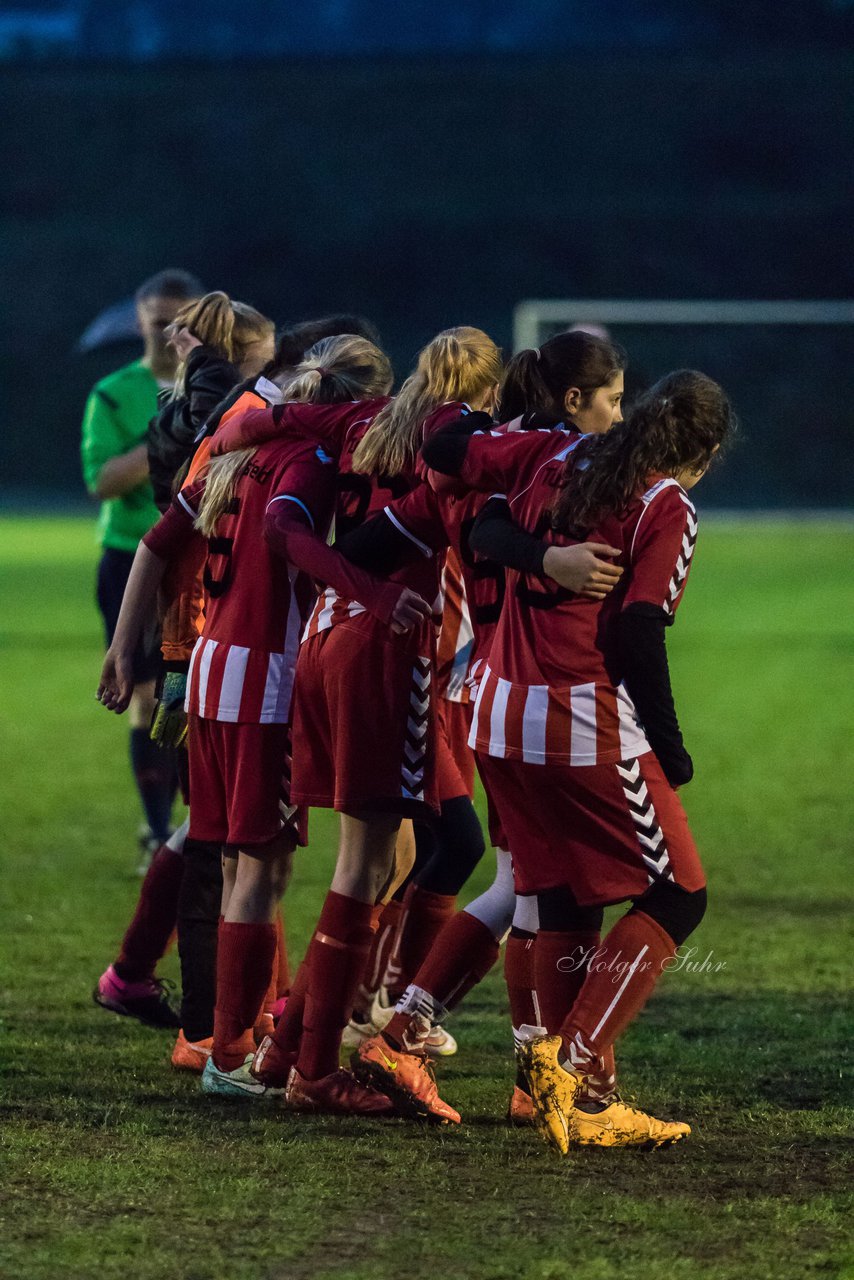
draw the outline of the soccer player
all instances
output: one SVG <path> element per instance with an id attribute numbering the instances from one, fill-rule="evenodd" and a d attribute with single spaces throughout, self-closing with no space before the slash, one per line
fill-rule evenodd
<path id="1" fill-rule="evenodd" d="M 118 956 L 100 977 L 93 993 L 94 1002 L 111 1011 L 135 1017 L 147 1025 L 176 1027 L 179 1022 L 154 972 L 181 915 L 179 934 L 183 990 L 181 1020 L 186 1024 L 179 1033 L 172 1064 L 201 1070 L 212 1029 L 214 952 L 221 886 L 219 847 L 186 840 L 186 820 L 152 858 Z M 176 475 L 193 452 L 195 438 L 212 410 L 240 380 L 256 373 L 273 355 L 274 323 L 252 308 L 216 291 L 180 308 L 165 334 L 179 360 L 171 393 L 149 426 L 147 442 L 149 468 L 155 503 L 161 512 L 169 507 Z M 161 599 L 169 602 L 162 621 L 161 648 L 166 670 L 151 737 L 171 756 L 177 747 L 177 763 L 187 801 L 186 754 L 183 748 L 185 675 L 198 633 L 201 603 L 201 559 L 191 546 L 189 554 L 172 566 L 161 588 Z"/>
<path id="2" fill-rule="evenodd" d="M 97 582 L 97 599 L 103 618 L 107 647 L 112 640 L 123 593 L 138 542 L 158 518 L 149 477 L 145 440 L 149 422 L 157 411 L 158 392 L 172 388 L 178 356 L 168 345 L 166 331 L 187 301 L 204 293 L 199 281 L 183 270 L 165 270 L 145 281 L 136 292 L 137 317 L 144 342 L 144 356 L 98 382 L 89 396 L 84 413 L 81 448 L 83 476 L 89 493 L 100 500 L 99 537 L 102 550 Z M 154 682 L 159 669 L 159 640 L 155 618 L 150 618 L 134 658 L 137 684 L 129 713 L 131 763 L 146 822 L 141 841 L 145 855 L 141 871 L 145 870 L 152 853 L 168 839 L 176 780 L 173 754 L 160 751 L 149 739 L 149 727 L 154 707 Z"/>
<path id="3" fill-rule="evenodd" d="M 252 1027 L 270 979 L 277 934 L 272 920 L 296 842 L 304 840 L 304 813 L 290 802 L 290 705 L 298 638 L 315 597 L 312 582 L 294 566 L 304 542 L 312 544 L 312 563 L 328 582 L 358 593 L 389 624 L 410 626 L 428 607 L 399 585 L 381 583 L 353 568 L 326 545 L 325 534 L 334 504 L 335 458 L 309 440 L 289 438 L 219 460 L 202 479 L 187 486 L 138 551 L 113 645 L 105 662 L 99 695 L 110 710 L 123 711 L 133 683 L 128 658 L 142 616 L 170 561 L 199 530 L 207 537 L 205 628 L 193 654 L 188 690 L 192 838 L 224 844 L 224 892 L 217 960 L 217 996 L 213 1050 L 202 1079 L 204 1091 L 242 1097 L 263 1095 L 265 1089 L 245 1071 L 253 1050 Z M 294 397 L 346 400 L 387 391 L 392 375 L 385 355 L 360 338 L 337 338 L 318 344 L 286 389 Z M 277 526 L 281 511 L 292 508 L 298 514 L 286 545 Z M 372 1094 L 373 1110 L 389 1110 L 388 1101 Z M 369 1091 L 352 1081 L 365 1109 Z M 285 572 L 278 555 L 291 560 Z"/>
<path id="4" fill-rule="evenodd" d="M 537 993 L 563 1014 L 558 1035 L 532 1037 L 521 1049 L 539 1131 L 563 1155 L 574 1141 L 613 1146 L 669 1144 L 691 1132 L 685 1124 L 663 1122 L 619 1101 L 578 1102 L 584 1082 L 646 1002 L 662 971 L 705 914 L 705 876 L 675 789 L 690 780 L 694 768 L 683 743 L 670 686 L 664 635 L 683 595 L 696 540 L 697 518 L 688 494 L 735 426 L 729 402 L 716 382 L 692 370 L 666 376 L 640 399 L 626 421 L 605 435 L 525 434 L 499 444 L 489 435 L 428 440 L 423 454 L 428 465 L 484 492 L 503 491 L 518 524 L 559 546 L 595 539 L 621 549 L 622 583 L 604 602 L 584 601 L 525 572 L 510 570 L 507 594 L 474 710 L 472 739 L 513 848 L 518 892 L 537 895 L 541 928 L 535 955 Z M 633 905 L 599 943 L 603 906 L 628 899 Z"/>
<path id="5" fill-rule="evenodd" d="M 350 1013 L 376 919 L 375 908 L 394 884 L 396 839 L 402 818 L 438 811 L 434 697 L 432 691 L 435 638 L 431 621 L 403 637 L 391 637 L 369 617 L 359 599 L 328 589 L 319 598 L 301 649 L 295 699 L 295 732 L 300 747 L 294 763 L 294 795 L 304 803 L 335 808 L 342 815 L 338 865 L 304 966 L 273 1037 L 259 1049 L 254 1070 L 269 1082 L 287 1080 L 290 1100 L 321 1107 L 338 1105 L 327 1083 L 334 1076 L 343 1028 Z M 443 422 L 457 418 L 463 400 L 481 407 L 493 403 L 500 373 L 498 349 L 480 329 L 459 328 L 440 334 L 420 353 L 418 365 L 393 402 L 371 413 L 341 410 L 338 430 L 345 432 L 336 527 L 340 535 L 418 484 L 417 455 L 422 439 Z M 398 1079 L 409 1078 L 396 1099 L 412 1113 L 458 1120 L 458 1114 L 441 1102 L 422 1058 L 404 1061 Z M 399 578 L 432 602 L 438 596 L 438 563 L 432 557 L 402 571 Z M 307 411 L 285 406 L 277 421 L 296 427 Z M 370 1066 L 361 1054 L 356 1069 L 369 1078 Z"/>

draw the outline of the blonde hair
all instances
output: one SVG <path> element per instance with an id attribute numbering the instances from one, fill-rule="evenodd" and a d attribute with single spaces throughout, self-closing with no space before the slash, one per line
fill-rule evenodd
<path id="1" fill-rule="evenodd" d="M 279 384 L 287 400 L 314 403 L 336 403 L 381 397 L 389 393 L 393 380 L 393 372 L 387 356 L 371 342 L 357 335 L 348 334 L 323 339 L 308 350 L 303 359 Z M 211 536 L 219 519 L 232 502 L 238 478 L 256 452 L 258 447 L 249 447 L 211 459 L 207 469 L 205 491 L 195 526 L 204 536 Z"/>
<path id="2" fill-rule="evenodd" d="M 188 304 L 179 311 L 173 322 L 176 330 L 185 327 L 204 344 L 214 349 L 226 359 L 237 366 L 243 362 L 250 347 L 273 336 L 275 331 L 274 322 L 246 303 L 235 301 L 222 291 L 214 291 Z M 183 395 L 185 390 L 186 359 L 179 364 L 172 394 L 173 399 Z"/>
<path id="3" fill-rule="evenodd" d="M 502 368 L 501 353 L 488 335 L 477 328 L 462 326 L 443 331 L 421 350 L 415 370 L 405 382 L 392 402 L 380 410 L 358 445 L 353 457 L 353 469 L 359 472 L 395 475 L 411 466 L 418 452 L 424 420 L 434 408 L 449 401 L 465 401 L 479 397 L 500 380 Z"/>

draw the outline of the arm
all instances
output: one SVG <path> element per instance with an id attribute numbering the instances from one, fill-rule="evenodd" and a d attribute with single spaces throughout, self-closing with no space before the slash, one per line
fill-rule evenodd
<path id="1" fill-rule="evenodd" d="M 129 705 L 134 686 L 132 659 L 143 628 L 156 606 L 157 593 L 170 561 L 194 534 L 192 516 L 176 502 L 145 537 L 138 547 L 124 594 L 114 637 L 104 661 L 96 697 L 110 710 L 121 714 Z"/>
<path id="2" fill-rule="evenodd" d="M 100 469 L 94 487 L 94 492 L 97 497 L 103 500 L 121 496 L 142 484 L 149 477 L 148 453 L 146 444 L 141 444 L 127 452 L 109 459 Z"/>
<path id="3" fill-rule="evenodd" d="M 103 500 L 120 496 L 135 488 L 146 480 L 148 475 L 147 452 L 144 443 L 127 449 L 127 438 L 116 417 L 117 404 L 108 394 L 96 388 L 89 397 L 84 414 L 81 445 L 81 457 L 84 480 L 90 494 Z"/>
<path id="4" fill-rule="evenodd" d="M 428 484 L 419 484 L 411 492 L 389 504 L 384 510 L 338 539 L 335 546 L 349 561 L 383 576 L 387 576 L 406 565 L 431 557 L 446 548 L 449 540 L 435 494 Z"/>
<path id="5" fill-rule="evenodd" d="M 410 629 L 431 614 L 430 606 L 414 592 L 397 584 L 381 581 L 352 564 L 313 531 L 308 511 L 302 501 L 286 495 L 281 495 L 270 503 L 265 520 L 264 535 L 272 549 L 280 556 L 318 580 L 325 583 L 347 598 L 358 601 L 373 615 L 399 633 Z"/>
<path id="6" fill-rule="evenodd" d="M 603 599 L 620 580 L 623 570 L 600 557 L 621 555 L 618 549 L 599 543 L 583 543 L 568 547 L 549 544 L 514 523 L 507 499 L 498 496 L 489 499 L 477 518 L 469 537 L 470 548 L 483 557 L 518 571 L 552 579 L 561 586 L 587 598 Z"/>
<path id="7" fill-rule="evenodd" d="M 693 556 L 697 530 L 696 512 L 681 487 L 667 482 L 644 503 L 632 540 L 629 584 L 617 623 L 618 651 L 626 686 L 637 708 L 643 728 L 669 782 L 675 787 L 690 781 L 693 774 L 693 763 L 683 743 L 673 699 L 665 642 L 665 628 L 671 624 L 683 594 Z"/>
<path id="8" fill-rule="evenodd" d="M 251 408 L 224 421 L 217 431 L 212 444 L 212 456 L 216 456 L 290 435 L 324 444 L 335 452 L 339 452 L 347 431 L 353 424 L 373 417 L 388 400 L 384 398 L 348 403 L 320 404 L 291 401 L 271 407 Z"/>
<path id="9" fill-rule="evenodd" d="M 665 628 L 670 620 L 662 609 L 647 603 L 638 603 L 630 606 L 620 614 L 618 621 L 618 649 L 624 681 L 636 708 L 648 740 L 669 782 L 675 787 L 688 783 L 693 775 L 693 763 L 684 745 L 674 705 L 665 640 Z"/>

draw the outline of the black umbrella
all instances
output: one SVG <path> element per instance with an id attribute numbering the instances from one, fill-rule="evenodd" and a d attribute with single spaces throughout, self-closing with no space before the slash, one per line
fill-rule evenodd
<path id="1" fill-rule="evenodd" d="M 75 345 L 75 351 L 79 354 L 84 354 L 99 348 L 134 339 L 141 340 L 137 319 L 135 298 L 131 297 L 108 306 L 87 326 Z"/>

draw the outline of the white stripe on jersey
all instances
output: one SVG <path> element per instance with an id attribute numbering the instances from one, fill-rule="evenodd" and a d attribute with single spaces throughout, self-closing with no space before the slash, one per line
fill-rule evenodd
<path id="1" fill-rule="evenodd" d="M 523 714 L 522 731 L 523 761 L 540 764 L 545 759 L 546 745 L 546 729 L 548 710 L 548 685 L 528 686 Z"/>
<path id="2" fill-rule="evenodd" d="M 570 735 L 570 765 L 590 765 L 596 763 L 597 753 L 596 686 L 594 682 L 573 686 L 570 691 L 571 724 Z"/>
<path id="3" fill-rule="evenodd" d="M 246 647 L 230 644 L 226 658 L 216 719 L 222 722 L 237 722 L 239 718 L 246 668 L 250 650 Z"/>
<path id="4" fill-rule="evenodd" d="M 279 653 L 270 653 L 269 658 L 267 672 L 260 717 L 260 723 L 277 723 L 278 698 L 282 680 L 282 670 L 284 655 Z"/>
<path id="5" fill-rule="evenodd" d="M 193 509 L 187 501 L 180 490 L 177 495 L 177 499 L 194 521 L 198 518 L 198 512 Z"/>
<path id="6" fill-rule="evenodd" d="M 383 513 L 398 531 L 410 540 L 422 553 L 426 557 L 431 557 L 434 553 L 430 547 L 414 535 L 395 515 L 388 505 L 383 509 Z"/>
<path id="7" fill-rule="evenodd" d="M 208 681 L 211 663 L 214 652 L 218 645 L 218 641 L 210 640 L 205 641 L 200 657 L 199 663 L 198 708 L 198 713 L 203 719 L 206 715 L 206 698 Z"/>
<path id="8" fill-rule="evenodd" d="M 617 696 L 618 728 L 623 760 L 633 759 L 650 749 L 641 725 L 633 702 L 623 682 L 616 689 Z"/>
<path id="9" fill-rule="evenodd" d="M 194 674 L 201 649 L 204 647 L 205 641 L 201 636 L 194 645 L 188 669 L 184 707 L 185 712 L 189 713 L 191 709 L 190 705 Z"/>
<path id="10" fill-rule="evenodd" d="M 490 738 L 489 755 L 503 757 L 505 753 L 505 718 L 508 699 L 512 684 L 500 677 L 496 677 L 495 693 L 492 708 L 490 726 Z"/>

